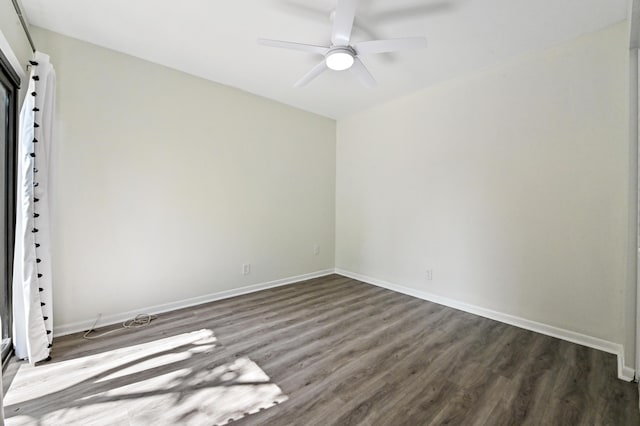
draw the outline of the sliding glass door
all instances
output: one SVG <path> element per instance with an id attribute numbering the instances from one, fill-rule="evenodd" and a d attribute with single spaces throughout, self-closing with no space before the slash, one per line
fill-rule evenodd
<path id="1" fill-rule="evenodd" d="M 3 365 L 12 349 L 11 336 L 12 324 L 11 320 L 12 306 L 11 301 L 12 271 L 15 231 L 16 169 L 17 129 L 18 78 L 6 59 L 0 52 L 0 187 L 2 191 L 2 204 L 0 210 L 0 232 L 2 239 L 0 258 L 0 271 L 2 279 L 0 286 L 0 315 L 2 322 L 0 351 Z"/>

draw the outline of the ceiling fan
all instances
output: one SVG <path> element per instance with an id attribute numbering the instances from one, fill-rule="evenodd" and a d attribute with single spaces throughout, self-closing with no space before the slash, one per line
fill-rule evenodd
<path id="1" fill-rule="evenodd" d="M 339 71 L 348 69 L 366 86 L 370 88 L 375 86 L 376 82 L 374 78 L 359 58 L 361 55 L 392 52 L 402 50 L 422 48 L 426 47 L 426 39 L 422 37 L 414 37 L 367 41 L 350 44 L 351 36 L 355 15 L 357 0 L 338 0 L 336 8 L 332 14 L 333 22 L 331 37 L 331 45 L 327 47 L 293 42 L 267 39 L 258 39 L 259 44 L 323 55 L 325 58 L 294 84 L 294 88 L 304 86 L 328 69 Z"/>

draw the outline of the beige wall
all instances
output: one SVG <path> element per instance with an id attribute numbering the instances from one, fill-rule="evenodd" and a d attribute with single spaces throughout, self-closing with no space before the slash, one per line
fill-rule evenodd
<path id="1" fill-rule="evenodd" d="M 628 44 L 626 24 L 620 24 L 539 53 L 531 54 L 465 78 L 456 79 L 337 122 L 336 267 L 399 285 L 620 344 L 625 343 L 625 298 L 634 284 L 629 261 L 629 223 L 636 207 L 630 206 L 631 190 L 628 126 Z M 426 269 L 433 269 L 433 281 L 426 280 Z"/>
<path id="2" fill-rule="evenodd" d="M 326 269 L 334 266 L 335 122 L 275 102 L 35 27 L 32 31 L 39 49 L 50 54 L 58 76 L 57 113 L 53 167 L 54 310 L 57 327 L 92 319 L 99 313 L 110 315 Z M 251 275 L 244 276 L 240 273 L 243 262 L 252 264 Z M 320 255 L 314 255 L 314 244 L 320 245 Z"/>

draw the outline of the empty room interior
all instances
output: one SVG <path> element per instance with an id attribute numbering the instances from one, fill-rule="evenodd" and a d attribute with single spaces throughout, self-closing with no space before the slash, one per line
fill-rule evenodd
<path id="1" fill-rule="evenodd" d="M 0 117 L 3 255 L 0 312 L 2 339 L 2 425 L 640 425 L 640 342 L 638 276 L 638 139 L 640 0 L 336 0 L 156 1 L 0 0 Z"/>

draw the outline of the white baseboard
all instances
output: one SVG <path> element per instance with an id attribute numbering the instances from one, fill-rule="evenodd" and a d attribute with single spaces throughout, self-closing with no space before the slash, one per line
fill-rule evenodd
<path id="1" fill-rule="evenodd" d="M 141 313 L 157 314 L 250 293 L 329 275 L 334 273 L 380 287 L 484 317 L 525 329 L 554 337 L 574 343 L 617 355 L 618 373 L 618 378 L 627 381 L 634 380 L 635 372 L 633 368 L 625 366 L 624 359 L 624 347 L 620 344 L 534 321 L 469 304 L 441 296 L 381 280 L 338 268 L 335 268 L 286 278 L 205 295 L 170 303 L 140 308 L 135 310 L 101 317 L 98 326 L 104 326 L 123 322 Z M 95 318 L 54 327 L 54 338 L 90 329 L 94 323 Z"/>
<path id="2" fill-rule="evenodd" d="M 108 315 L 100 317 L 99 327 L 123 322 L 134 317 L 140 313 L 157 314 L 210 302 L 229 298 L 241 295 L 290 284 L 311 279 L 329 275 L 335 273 L 334 269 L 328 269 L 310 273 L 252 285 L 220 292 L 205 295 L 159 305 L 144 307 L 131 311 Z M 54 337 L 57 337 L 87 330 L 91 328 L 95 322 L 95 318 L 54 327 Z"/>
<path id="3" fill-rule="evenodd" d="M 511 315 L 473 305 L 430 293 L 406 287 L 338 268 L 336 268 L 335 273 L 363 282 L 425 300 L 446 306 L 518 327 L 606 352 L 617 355 L 618 373 L 618 378 L 627 381 L 634 380 L 635 371 L 631 368 L 624 365 L 624 350 L 623 345 L 542 323 Z"/>

